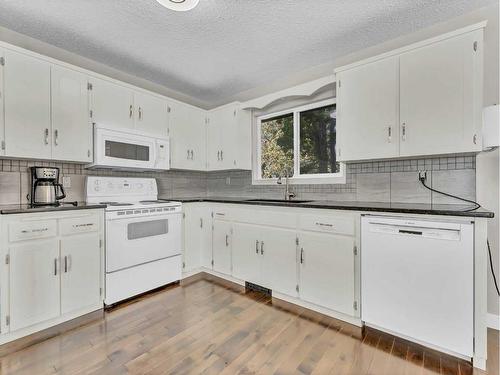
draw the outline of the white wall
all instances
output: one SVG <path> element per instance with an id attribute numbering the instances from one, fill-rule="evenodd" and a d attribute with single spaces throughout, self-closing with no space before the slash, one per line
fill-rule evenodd
<path id="1" fill-rule="evenodd" d="M 346 56 L 336 61 L 335 65 L 340 66 L 368 57 L 385 52 L 427 38 L 460 28 L 480 21 L 487 20 L 488 24 L 485 30 L 484 73 L 484 106 L 499 104 L 499 5 L 495 4 L 433 26 L 412 34 L 395 39 Z M 488 230 L 488 236 L 491 244 L 494 262 L 496 267 L 497 277 L 500 281 L 499 234 L 499 151 L 479 154 L 476 161 L 476 189 L 478 202 L 487 209 L 495 212 L 495 218 L 489 221 Z M 491 275 L 488 274 L 488 313 L 499 315 L 499 299 L 495 291 Z"/>

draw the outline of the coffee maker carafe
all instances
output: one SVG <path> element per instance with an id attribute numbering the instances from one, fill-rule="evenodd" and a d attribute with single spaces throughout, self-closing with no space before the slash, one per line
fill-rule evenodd
<path id="1" fill-rule="evenodd" d="M 31 206 L 59 205 L 58 201 L 65 198 L 66 196 L 65 192 L 62 186 L 59 182 L 59 168 L 51 167 L 30 167 L 31 173 Z"/>

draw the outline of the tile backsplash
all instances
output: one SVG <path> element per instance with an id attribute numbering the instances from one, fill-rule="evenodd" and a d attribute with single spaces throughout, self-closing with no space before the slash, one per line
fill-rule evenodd
<path id="1" fill-rule="evenodd" d="M 332 200 L 348 200 L 386 202 L 429 203 L 460 203 L 459 201 L 434 193 L 422 187 L 417 177 L 419 170 L 427 170 L 427 183 L 437 189 L 469 199 L 475 199 L 476 191 L 475 169 L 476 165 L 475 156 L 453 156 L 419 159 L 379 161 L 346 164 L 346 184 L 326 184 L 292 185 L 292 189 L 299 199 Z M 186 171 L 147 172 L 130 172 L 102 170 L 86 170 L 82 164 L 61 163 L 41 161 L 11 160 L 0 160 L 0 204 L 26 203 L 29 189 L 29 180 L 28 167 L 36 165 L 60 167 L 62 175 L 71 177 L 71 187 L 67 189 L 67 201 L 84 200 L 85 196 L 84 188 L 86 175 L 120 176 L 129 177 L 155 177 L 158 182 L 160 197 L 166 199 L 178 197 L 219 196 L 270 198 L 283 198 L 284 187 L 276 185 L 252 185 L 251 171 L 194 172 Z"/>

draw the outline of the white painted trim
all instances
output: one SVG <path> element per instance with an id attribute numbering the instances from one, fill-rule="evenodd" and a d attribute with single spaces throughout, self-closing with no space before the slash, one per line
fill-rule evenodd
<path id="1" fill-rule="evenodd" d="M 487 322 L 487 327 L 492 329 L 499 330 L 500 332 L 500 315 L 497 315 L 488 313 L 486 318 Z"/>
<path id="2" fill-rule="evenodd" d="M 329 105 L 336 104 L 336 98 L 332 98 L 308 104 L 257 117 L 256 124 L 255 143 L 253 143 L 254 157 L 252 161 L 253 165 L 252 172 L 252 185 L 273 185 L 277 184 L 278 178 L 262 179 L 260 176 L 262 175 L 261 166 L 261 125 L 262 121 L 268 119 L 288 114 L 292 114 L 294 118 L 294 177 L 289 178 L 290 185 L 313 184 L 346 184 L 345 164 L 341 163 L 340 172 L 329 174 L 301 175 L 299 173 L 300 163 L 298 150 L 300 146 L 299 140 L 300 134 L 298 113 L 317 108 Z"/>
<path id="3" fill-rule="evenodd" d="M 257 98 L 248 101 L 241 104 L 241 108 L 246 110 L 253 109 L 262 109 L 276 102 L 286 98 L 299 97 L 309 97 L 321 89 L 329 85 L 333 85 L 335 82 L 335 75 L 330 75 L 325 77 L 324 77 L 302 84 Z"/>
<path id="4" fill-rule="evenodd" d="M 337 73 L 357 67 L 365 64 L 370 63 L 393 56 L 399 55 L 403 53 L 451 38 L 477 30 L 485 28 L 487 24 L 487 20 L 481 22 L 470 25 L 453 31 L 430 38 L 402 47 L 377 55 L 346 65 L 337 68 L 333 71 Z"/>

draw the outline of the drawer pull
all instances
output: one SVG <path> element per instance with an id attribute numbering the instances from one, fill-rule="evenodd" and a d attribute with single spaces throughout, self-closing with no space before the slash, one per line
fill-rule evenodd
<path id="1" fill-rule="evenodd" d="M 87 227 L 91 227 L 95 225 L 95 223 L 84 223 L 80 224 L 74 224 L 73 226 L 74 228 Z"/>
<path id="2" fill-rule="evenodd" d="M 220 216 L 225 216 L 225 213 L 220 213 L 216 212 L 215 215 Z"/>
<path id="3" fill-rule="evenodd" d="M 333 228 L 333 224 L 326 223 L 316 222 L 315 224 L 318 226 L 324 227 L 328 227 Z"/>
<path id="4" fill-rule="evenodd" d="M 40 233 L 48 231 L 48 228 L 37 228 L 39 229 L 23 230 L 20 232 L 24 234 L 31 233 Z"/>

